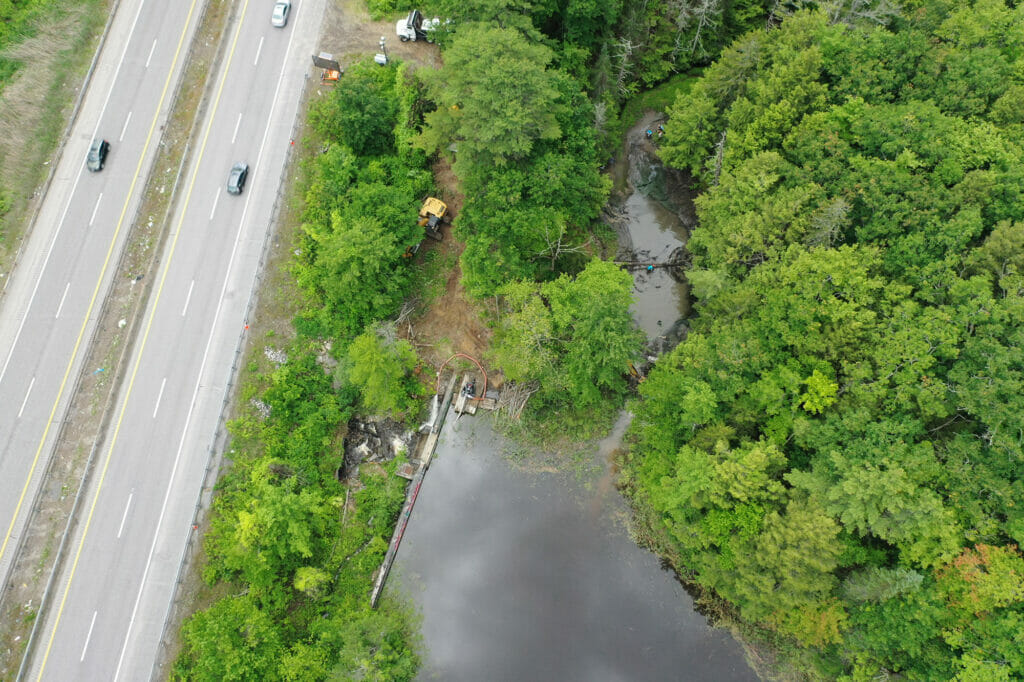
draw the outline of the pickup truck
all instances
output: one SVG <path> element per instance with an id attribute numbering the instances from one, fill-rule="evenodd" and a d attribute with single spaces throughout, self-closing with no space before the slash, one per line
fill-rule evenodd
<path id="1" fill-rule="evenodd" d="M 437 29 L 440 24 L 440 19 L 436 18 L 425 20 L 419 10 L 411 10 L 407 17 L 396 22 L 396 33 L 402 42 L 424 40 L 429 43 L 433 42 L 430 33 Z"/>

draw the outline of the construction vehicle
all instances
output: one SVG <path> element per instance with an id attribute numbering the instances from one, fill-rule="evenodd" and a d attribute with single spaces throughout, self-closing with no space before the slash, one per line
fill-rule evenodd
<path id="1" fill-rule="evenodd" d="M 440 24 L 440 19 L 435 18 L 428 20 L 424 20 L 421 11 L 413 9 L 406 18 L 396 21 L 396 33 L 402 42 L 424 40 L 429 43 L 433 42 L 431 32 L 437 29 Z"/>
<path id="2" fill-rule="evenodd" d="M 442 239 L 442 235 L 440 225 L 444 222 L 450 222 L 450 216 L 447 205 L 439 199 L 432 197 L 425 198 L 425 200 L 419 212 L 419 216 L 418 225 L 425 227 L 427 236 L 439 241 Z"/>
<path id="3" fill-rule="evenodd" d="M 441 230 L 441 224 L 450 222 L 451 217 L 446 204 L 442 201 L 433 197 L 427 197 L 419 211 L 417 224 L 425 229 L 425 235 L 440 242 L 443 238 L 443 234 Z M 420 243 L 408 247 L 402 257 L 411 259 L 419 251 Z"/>

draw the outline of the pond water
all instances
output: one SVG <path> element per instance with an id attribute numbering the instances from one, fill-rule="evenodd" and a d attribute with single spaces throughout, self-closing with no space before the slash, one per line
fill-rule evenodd
<path id="1" fill-rule="evenodd" d="M 418 680 L 466 681 L 553 681 L 712 680 L 723 682 L 758 679 L 746 664 L 741 648 L 727 631 L 710 628 L 682 586 L 652 553 L 638 547 L 627 532 L 628 506 L 611 484 L 610 452 L 618 444 L 630 418 L 625 413 L 591 459 L 570 467 L 553 467 L 542 457 L 516 458 L 517 448 L 492 430 L 490 415 L 456 418 L 452 412 L 447 421 L 399 551 L 388 589 L 404 592 L 422 612 L 425 660 Z"/>

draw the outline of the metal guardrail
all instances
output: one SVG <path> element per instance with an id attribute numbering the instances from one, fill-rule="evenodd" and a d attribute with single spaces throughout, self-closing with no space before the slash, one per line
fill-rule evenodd
<path id="1" fill-rule="evenodd" d="M 120 380 L 115 380 L 112 384 L 101 413 L 101 425 L 95 437 L 80 480 L 78 490 L 55 556 L 54 564 L 41 600 L 18 675 L 17 680 L 23 679 L 25 665 L 30 658 L 38 628 L 44 619 L 42 615 L 48 606 L 51 590 L 63 564 L 65 547 L 79 516 L 82 492 L 86 489 L 95 465 L 95 455 L 105 435 L 106 427 L 109 423 L 111 406 L 121 384 Z M 128 338 L 133 338 L 145 307 L 140 305 L 132 316 L 132 324 L 126 325 Z M 176 190 L 191 146 L 186 143 L 172 189 L 171 197 Z M 85 369 L 77 375 L 71 393 L 69 404 L 73 403 L 80 387 L 81 380 L 85 373 Z M 126 343 L 116 364 L 119 368 L 135 344 Z M 62 422 L 55 441 L 55 449 L 62 440 L 68 421 Z M 109 296 L 104 299 L 98 319 L 103 320 L 108 311 Z M 44 482 L 50 477 L 54 459 L 52 457 L 44 476 Z M 120 272 L 127 250 L 126 248 L 122 253 L 116 272 Z M 100 328 L 98 323 L 89 341 L 91 347 Z M 32 511 L 33 517 L 40 512 L 38 500 L 33 504 Z M 172 201 L 162 222 L 166 223 L 173 201 Z M 37 493 L 37 498 L 45 486 L 41 483 Z M 16 557 L 21 549 L 20 540 Z M 140 298 L 146 301 L 148 294 Z"/>
<path id="2" fill-rule="evenodd" d="M 72 129 L 76 121 L 100 55 L 103 50 L 121 0 L 114 0 L 109 16 L 75 102 L 71 114 L 60 139 L 53 162 L 39 192 L 39 198 L 28 222 L 29 227 L 22 238 L 0 292 L 0 301 L 4 295 L 19 262 L 24 246 L 34 227 L 62 156 Z M 0 581 L 0 604 L 4 601 L 10 576 L 15 567 L 25 533 L 23 533 L 11 554 L 12 558 L 7 571 Z M 42 481 L 30 507 L 35 514 L 39 492 L 42 488 Z M 25 528 L 30 524 L 28 519 Z"/>
<path id="3" fill-rule="evenodd" d="M 67 543 L 75 527 L 81 508 L 82 493 L 87 489 L 95 463 L 95 456 L 104 437 L 109 420 L 111 406 L 120 386 L 120 381 L 113 381 L 102 411 L 101 425 L 94 440 L 81 477 L 76 495 L 56 553 L 54 563 L 41 599 L 16 680 L 21 681 L 26 670 L 26 666 L 31 657 L 39 627 L 44 620 L 45 610 L 49 607 L 50 595 L 64 562 Z M 190 147 L 186 144 L 172 190 L 172 196 L 177 187 Z M 141 305 L 133 316 L 132 324 L 128 326 L 130 339 L 135 330 L 145 308 Z M 120 366 L 134 344 L 128 343 L 123 348 L 117 363 Z M 68 422 L 63 421 L 55 442 L 55 446 L 61 442 L 64 430 Z M 71 395 L 76 395 L 84 370 L 78 374 Z M 40 511 L 37 500 L 32 509 L 32 517 L 36 516 Z M 44 477 L 44 482 L 51 476 L 52 458 Z M 107 300 L 105 298 L 99 319 L 102 320 L 106 312 Z M 15 557 L 20 553 L 24 535 L 18 545 Z M 37 498 L 45 486 L 42 482 L 37 493 Z M 165 223 L 168 215 L 164 219 Z"/>
<path id="4" fill-rule="evenodd" d="M 16 680 L 22 681 L 26 662 L 30 659 L 37 631 L 44 619 L 43 615 L 49 604 L 50 593 L 63 565 L 65 547 L 79 516 L 82 492 L 87 488 L 95 462 L 95 455 L 105 435 L 111 414 L 110 408 L 122 382 L 118 379 L 113 381 L 102 411 L 101 424 L 95 437 L 80 480 L 78 490 L 55 556 L 55 560 L 42 597 Z M 132 324 L 126 325 L 128 338 L 133 338 L 146 306 L 139 306 L 132 316 Z M 177 188 L 191 146 L 186 143 L 172 189 L 172 198 Z M 69 404 L 74 404 L 85 369 L 77 375 L 70 396 Z M 116 365 L 121 366 L 133 347 L 134 343 L 125 343 Z M 55 442 L 55 449 L 62 440 L 68 423 L 65 419 L 61 424 Z M 98 319 L 103 320 L 108 311 L 109 299 L 108 295 L 104 299 Z M 54 458 L 51 459 L 43 479 L 44 484 L 51 474 Z M 120 272 L 127 253 L 127 248 L 122 252 L 116 272 Z M 89 341 L 91 347 L 101 326 L 97 324 Z M 37 499 L 32 507 L 33 517 L 40 512 Z M 41 483 L 37 492 L 38 498 L 45 486 Z M 172 201 L 164 218 L 164 224 L 168 219 Z M 148 293 L 140 298 L 144 301 L 148 299 Z M 20 540 L 16 557 L 22 548 Z M 154 260 L 158 251 L 154 249 Z"/>
<path id="5" fill-rule="evenodd" d="M 234 391 L 245 354 L 248 335 L 246 325 L 239 333 L 214 436 L 209 447 L 202 485 L 193 512 L 191 522 L 192 532 L 183 548 L 176 573 L 175 586 L 164 616 L 164 626 L 150 679 L 155 680 L 161 679 L 161 662 L 165 660 L 170 649 L 170 628 L 178 622 L 174 615 L 183 604 L 182 592 L 187 576 L 186 568 L 195 557 L 202 534 L 197 532 L 212 501 L 213 491 L 219 475 L 224 446 L 228 440 L 227 424 L 230 405 L 234 397 Z M 277 230 L 269 229 L 265 232 L 253 285 L 245 310 L 245 319 L 252 319 L 259 302 L 259 294 L 265 274 L 271 239 Z M 288 198 L 286 181 L 294 154 L 294 145 L 288 146 L 268 224 L 272 227 L 277 225 L 283 202 Z M 311 68 L 307 67 L 304 76 L 306 83 L 300 102 L 300 109 L 310 98 Z M 300 115 L 295 117 L 290 133 L 290 139 L 294 141 L 303 119 Z"/>

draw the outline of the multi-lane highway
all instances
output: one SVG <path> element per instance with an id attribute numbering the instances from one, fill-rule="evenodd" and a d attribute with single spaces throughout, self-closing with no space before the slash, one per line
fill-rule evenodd
<path id="1" fill-rule="evenodd" d="M 0 579 L 6 577 L 35 492 L 45 469 L 94 325 L 137 206 L 183 64 L 202 3 L 195 0 L 168 3 L 155 0 L 124 0 L 109 32 L 106 45 L 20 263 L 4 296 L 0 320 L 0 403 L 6 406 L 0 413 Z M 95 135 L 109 140 L 111 148 L 104 171 L 91 174 L 85 167 L 86 151 Z"/>
<path id="2" fill-rule="evenodd" d="M 186 543 L 237 348 L 245 328 L 245 315 L 286 162 L 298 103 L 319 31 L 325 0 L 294 1 L 288 26 L 274 29 L 269 22 L 272 3 L 239 0 L 228 31 L 223 55 L 190 162 L 182 177 L 166 246 L 126 372 L 52 604 L 42 620 L 28 679 L 148 680 Z M 80 331 L 51 335 L 65 350 L 59 360 L 70 367 L 45 380 L 50 402 L 32 403 L 52 360 L 38 360 L 39 344 L 21 360 L 12 359 L 0 386 L 17 381 L 28 395 L 22 415 L 3 415 L 4 459 L 20 459 L 49 448 L 42 430 L 22 435 L 14 421 L 51 410 L 42 427 L 61 413 L 52 396 L 75 370 L 68 358 Z M 145 140 L 119 140 L 120 130 L 104 134 L 114 145 L 106 170 L 97 175 L 79 177 L 70 198 L 76 229 L 106 212 L 108 198 L 135 180 L 141 168 L 121 169 L 131 155 L 141 159 Z M 145 46 L 153 40 L 136 33 L 150 21 L 158 37 L 157 52 L 175 25 L 184 37 L 192 2 L 158 3 L 146 0 L 127 42 Z M 48 265 L 37 291 L 56 291 L 56 307 L 27 315 L 24 328 L 47 316 L 59 323 L 70 302 L 56 315 L 62 298 L 90 299 L 84 284 L 63 285 L 78 264 L 72 257 L 60 267 Z M 250 165 L 248 183 L 240 197 L 226 193 L 228 169 L 238 160 Z M 128 48 L 123 73 L 144 66 L 149 49 Z M 144 115 L 135 111 L 125 125 L 128 134 Z M 95 248 L 88 235 L 77 242 L 83 253 Z M 110 101 L 122 101 L 119 86 Z"/>

